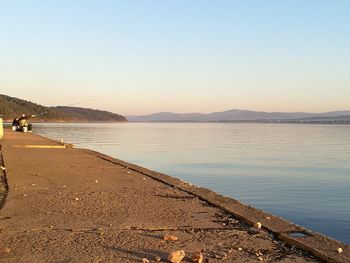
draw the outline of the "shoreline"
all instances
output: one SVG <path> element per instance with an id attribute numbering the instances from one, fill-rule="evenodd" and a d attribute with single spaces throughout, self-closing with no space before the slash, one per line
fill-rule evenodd
<path id="1" fill-rule="evenodd" d="M 225 211 L 253 227 L 259 222 L 261 223 L 263 228 L 274 234 L 279 239 L 291 246 L 295 246 L 314 255 L 318 258 L 327 262 L 347 262 L 339 259 L 339 254 L 335 248 L 332 252 L 331 247 L 346 247 L 350 253 L 350 247 L 335 239 L 317 232 L 312 231 L 287 220 L 281 217 L 270 214 L 252 206 L 240 202 L 232 198 L 221 195 L 207 188 L 196 186 L 190 183 L 177 178 L 142 167 L 135 164 L 129 163 L 104 154 L 99 152 L 87 149 L 83 150 L 106 161 L 126 167 L 129 169 L 136 171 L 168 185 L 194 195 L 206 202 Z"/>
<path id="2" fill-rule="evenodd" d="M 263 211 L 241 203 L 231 198 L 222 196 L 208 189 L 196 186 L 165 174 L 159 173 L 137 165 L 125 162 L 95 151 L 87 149 L 73 149 L 80 154 L 86 154 L 109 164 L 118 166 L 131 172 L 139 174 L 159 183 L 163 184 L 172 189 L 179 190 L 197 198 L 202 202 L 223 211 L 253 228 L 258 222 L 262 224 L 262 229 L 275 238 L 284 242 L 291 247 L 295 247 L 310 253 L 318 258 L 327 262 L 348 262 L 350 255 L 350 251 L 349 246 L 326 236 L 316 233 L 276 216 L 267 213 Z M 14 134 L 17 135 L 35 138 L 48 142 L 53 145 L 61 144 L 60 143 L 40 135 L 24 134 Z M 343 253 L 338 253 L 337 249 L 340 247 L 343 249 Z M 8 144 L 5 148 L 9 149 L 12 144 Z M 14 135 L 8 131 L 6 135 Z M 36 149 L 34 151 L 45 151 Z M 6 161 L 6 151 L 4 155 Z M 11 198 L 10 194 L 7 198 Z M 55 151 L 61 151 L 56 149 Z"/>

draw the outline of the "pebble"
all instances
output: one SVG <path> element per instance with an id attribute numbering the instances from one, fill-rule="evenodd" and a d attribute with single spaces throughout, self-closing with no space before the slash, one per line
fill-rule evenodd
<path id="1" fill-rule="evenodd" d="M 237 249 L 240 251 L 244 250 L 240 247 Z"/>
<path id="2" fill-rule="evenodd" d="M 143 263 L 149 263 L 150 261 L 148 259 L 144 258 L 142 260 Z"/>
<path id="3" fill-rule="evenodd" d="M 337 250 L 338 253 L 342 253 L 343 251 L 343 250 L 340 246 Z"/>
<path id="4" fill-rule="evenodd" d="M 75 200 L 78 201 L 80 199 L 76 197 Z"/>
<path id="5" fill-rule="evenodd" d="M 180 263 L 185 256 L 185 251 L 183 250 L 180 250 L 172 252 L 168 255 L 168 261 L 170 261 L 172 263 Z"/>
<path id="6" fill-rule="evenodd" d="M 224 260 L 227 259 L 227 253 L 223 252 L 221 253 L 215 254 L 214 256 L 215 258 Z"/>
<path id="7" fill-rule="evenodd" d="M 98 180 L 95 180 L 95 183 L 98 183 Z"/>
<path id="8" fill-rule="evenodd" d="M 191 258 L 192 262 L 197 263 L 202 263 L 203 261 L 203 254 L 200 252 L 196 252 L 194 253 L 193 253 Z"/>
<path id="9" fill-rule="evenodd" d="M 260 255 L 257 259 L 260 261 L 263 261 L 263 259 Z"/>
<path id="10" fill-rule="evenodd" d="M 160 262 L 161 261 L 161 257 L 157 256 L 154 258 L 156 262 Z"/>
<path id="11" fill-rule="evenodd" d="M 1 170 L 5 171 L 7 169 L 3 166 L 0 166 L 1 168 Z"/>
<path id="12" fill-rule="evenodd" d="M 168 235 L 168 234 L 164 236 L 163 239 L 169 241 L 176 241 L 179 239 L 175 236 L 171 235 Z"/>
<path id="13" fill-rule="evenodd" d="M 27 194 L 22 195 L 25 197 L 27 197 Z"/>
<path id="14" fill-rule="evenodd" d="M 254 225 L 255 228 L 259 228 L 259 230 L 262 226 L 263 225 L 259 222 L 256 222 Z"/>

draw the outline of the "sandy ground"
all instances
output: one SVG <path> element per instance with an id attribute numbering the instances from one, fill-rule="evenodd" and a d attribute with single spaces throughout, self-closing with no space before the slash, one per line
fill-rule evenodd
<path id="1" fill-rule="evenodd" d="M 190 194 L 161 183 L 141 174 L 118 165 L 105 161 L 79 149 L 27 149 L 22 145 L 57 145 L 50 140 L 31 134 L 15 133 L 6 131 L 4 140 L 1 144 L 9 191 L 3 207 L 0 211 L 0 262 L 142 262 L 143 257 L 154 263 L 157 256 L 165 262 L 169 252 L 182 249 L 186 252 L 186 256 L 182 262 L 191 262 L 190 255 L 197 251 L 201 251 L 206 262 L 317 262 L 314 258 L 299 250 L 286 247 L 283 242 L 278 241 L 269 233 L 251 228 L 223 211 L 210 205 Z M 163 238 L 166 233 L 178 237 L 178 241 L 165 241 Z"/>

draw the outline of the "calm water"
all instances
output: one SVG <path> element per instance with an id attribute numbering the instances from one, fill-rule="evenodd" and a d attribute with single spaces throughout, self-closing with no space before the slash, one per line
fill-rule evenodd
<path id="1" fill-rule="evenodd" d="M 118 158 L 178 177 L 194 184 L 206 187 L 264 210 L 283 217 L 303 226 L 330 236 L 346 243 L 350 242 L 350 126 L 330 126 L 282 124 L 231 124 L 209 123 L 123 123 L 119 124 L 34 124 L 35 132 L 56 139 L 63 138 L 67 142 L 73 143 L 78 147 L 90 148 Z"/>

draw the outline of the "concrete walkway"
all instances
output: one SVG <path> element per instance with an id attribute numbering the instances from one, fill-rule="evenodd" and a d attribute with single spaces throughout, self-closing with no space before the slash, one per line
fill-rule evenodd
<path id="1" fill-rule="evenodd" d="M 291 262 L 317 262 L 317 260 L 300 250 L 286 247 L 283 242 L 278 241 L 265 230 L 255 229 L 221 210 L 201 200 L 196 196 L 153 179 L 139 172 L 100 158 L 92 153 L 81 149 L 50 148 L 59 144 L 45 138 L 31 134 L 16 133 L 6 130 L 4 141 L 0 141 L 2 145 L 2 154 L 6 175 L 9 190 L 0 212 L 0 262 L 142 262 L 143 258 L 155 263 L 155 259 L 165 261 L 169 252 L 183 249 L 187 255 L 182 262 L 191 262 L 191 254 L 200 250 L 204 256 L 204 262 Z M 162 238 L 167 234 L 178 236 L 178 241 L 167 241 Z"/>

